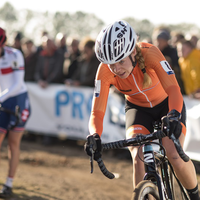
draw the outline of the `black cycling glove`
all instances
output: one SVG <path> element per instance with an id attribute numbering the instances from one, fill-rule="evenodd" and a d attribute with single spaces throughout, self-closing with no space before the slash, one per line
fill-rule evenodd
<path id="1" fill-rule="evenodd" d="M 92 135 L 88 135 L 87 138 L 87 140 L 84 146 L 84 149 L 87 154 L 87 155 L 92 156 L 92 150 L 94 154 L 94 160 L 98 161 L 97 160 L 101 157 L 101 152 L 102 148 L 101 144 L 101 140 L 98 134 L 96 133 Z"/>
<path id="2" fill-rule="evenodd" d="M 182 126 L 179 120 L 180 120 L 181 116 L 181 114 L 177 111 L 174 109 L 168 113 L 167 116 L 162 117 L 162 130 L 170 139 L 170 137 L 173 133 L 174 135 L 177 139 L 180 137 L 182 130 Z"/>

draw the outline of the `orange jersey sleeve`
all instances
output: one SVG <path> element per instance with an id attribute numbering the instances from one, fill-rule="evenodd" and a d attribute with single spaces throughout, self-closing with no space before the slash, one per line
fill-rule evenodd
<path id="1" fill-rule="evenodd" d="M 103 130 L 103 120 L 105 113 L 107 105 L 107 101 L 109 93 L 110 85 L 113 84 L 114 84 L 114 76 L 110 70 L 109 70 L 108 66 L 104 64 L 100 64 L 96 75 L 95 84 L 94 96 L 93 97 L 92 109 L 89 122 L 89 130 L 91 134 L 96 133 L 97 133 L 100 135 L 102 134 Z"/>

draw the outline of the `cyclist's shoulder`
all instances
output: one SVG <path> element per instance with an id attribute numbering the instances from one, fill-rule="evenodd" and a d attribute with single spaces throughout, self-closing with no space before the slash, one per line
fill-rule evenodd
<path id="1" fill-rule="evenodd" d="M 110 70 L 107 64 L 101 63 L 100 63 L 99 67 L 98 67 L 96 76 L 96 80 L 100 80 L 102 84 L 109 86 L 111 84 L 115 84 L 115 76 Z"/>
<path id="2" fill-rule="evenodd" d="M 155 46 L 153 44 L 145 42 L 138 42 L 137 45 L 142 49 L 146 49 L 144 48 L 148 49 L 152 47 L 153 46 Z"/>
<path id="3" fill-rule="evenodd" d="M 140 48 L 143 54 L 144 53 L 151 53 L 157 51 L 159 52 L 159 49 L 154 45 L 150 43 L 143 42 L 139 42 L 138 45 Z"/>
<path id="4" fill-rule="evenodd" d="M 138 43 L 139 48 L 140 47 L 142 55 L 144 56 L 142 57 L 149 57 L 149 56 L 151 57 L 156 54 L 160 53 L 160 52 L 157 47 L 152 44 L 144 42 L 139 42 L 141 43 Z"/>
<path id="5" fill-rule="evenodd" d="M 97 71 L 98 76 L 103 77 L 101 78 L 105 77 L 109 78 L 107 77 L 113 77 L 113 74 L 110 70 L 107 64 L 101 63 L 100 63 L 98 68 Z"/>
<path id="6" fill-rule="evenodd" d="M 159 49 L 155 45 L 148 43 L 142 42 L 137 45 L 140 47 L 142 55 L 143 55 L 145 62 L 145 63 L 148 68 L 148 65 L 153 63 L 156 64 L 154 63 L 159 63 L 160 61 L 165 60 L 164 56 L 163 55 Z"/>
<path id="7" fill-rule="evenodd" d="M 9 56 L 14 56 L 17 60 L 20 56 L 20 58 L 24 56 L 23 55 L 21 51 L 17 49 L 10 46 L 6 46 L 4 47 L 5 53 Z"/>

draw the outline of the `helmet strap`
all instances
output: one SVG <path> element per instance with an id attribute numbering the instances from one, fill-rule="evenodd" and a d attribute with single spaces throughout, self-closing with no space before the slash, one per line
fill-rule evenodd
<path id="1" fill-rule="evenodd" d="M 131 61 L 133 68 L 134 69 L 137 63 L 136 59 L 134 62 L 131 56 L 130 54 L 129 57 Z"/>

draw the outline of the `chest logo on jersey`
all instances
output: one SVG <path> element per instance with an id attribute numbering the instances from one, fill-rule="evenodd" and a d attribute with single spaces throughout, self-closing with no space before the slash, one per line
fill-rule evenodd
<path id="1" fill-rule="evenodd" d="M 165 60 L 163 61 L 160 62 L 160 63 L 162 67 L 168 75 L 174 74 L 174 72 L 167 61 Z"/>
<path id="2" fill-rule="evenodd" d="M 13 69 L 16 69 L 18 65 L 19 64 L 15 61 L 13 61 L 12 64 Z"/>
<path id="3" fill-rule="evenodd" d="M 120 91 L 125 92 L 131 92 L 132 90 L 133 89 L 124 90 L 120 89 Z"/>

